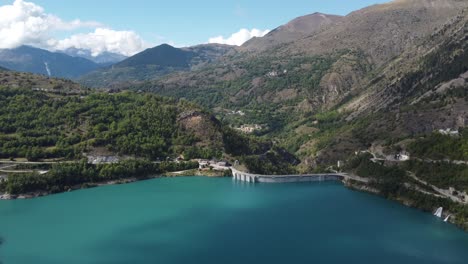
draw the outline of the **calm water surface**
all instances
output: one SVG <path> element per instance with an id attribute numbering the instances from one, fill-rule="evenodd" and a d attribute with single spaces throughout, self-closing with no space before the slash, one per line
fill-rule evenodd
<path id="1" fill-rule="evenodd" d="M 4 241 L 0 248 L 0 263 L 5 264 L 58 264 L 73 263 L 108 264 L 141 263 L 176 264 L 199 263 L 207 264 L 244 263 L 399 263 L 468 263 L 468 234 L 429 215 L 371 195 L 351 191 L 336 183 L 314 184 L 247 185 L 233 182 L 227 178 L 165 178 L 125 185 L 111 186 L 51 196 L 32 200 L 0 201 L 0 235 Z"/>

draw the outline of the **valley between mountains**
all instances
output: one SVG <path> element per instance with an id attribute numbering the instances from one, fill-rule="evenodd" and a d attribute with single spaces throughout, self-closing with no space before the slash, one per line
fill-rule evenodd
<path id="1" fill-rule="evenodd" d="M 375 5 L 341 16 L 316 13 L 297 18 L 260 38 L 253 38 L 240 47 L 216 44 L 179 48 L 164 44 L 127 58 L 110 53 L 98 59 L 85 52 L 74 50 L 51 52 L 26 46 L 11 50 L 0 50 L 0 164 L 18 161 L 44 162 L 40 164 L 24 164 L 15 168 L 33 172 L 20 174 L 0 172 L 5 179 L 0 186 L 1 192 L 15 195 L 38 192 L 47 193 L 63 192 L 74 186 L 85 188 L 106 181 L 123 181 L 127 178 L 146 178 L 152 175 L 198 168 L 197 160 L 223 160 L 233 164 L 238 160 L 243 168 L 253 173 L 273 175 L 335 171 L 344 171 L 368 179 L 370 183 L 346 182 L 350 188 L 371 192 L 430 212 L 443 206 L 452 223 L 468 230 L 468 20 L 468 2 L 464 0 L 396 0 L 383 4 Z M 119 162 L 91 164 L 85 159 L 90 156 L 118 157 Z M 48 174 L 37 174 L 46 169 Z M 50 166 L 45 162 L 58 162 Z"/>

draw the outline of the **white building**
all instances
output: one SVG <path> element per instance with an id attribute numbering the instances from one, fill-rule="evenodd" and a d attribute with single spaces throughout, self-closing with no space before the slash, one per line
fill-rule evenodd
<path id="1" fill-rule="evenodd" d="M 459 135 L 459 131 L 457 130 L 453 130 L 449 128 L 447 129 L 442 129 L 438 130 L 439 133 L 443 135 L 453 136 L 457 136 Z"/>
<path id="2" fill-rule="evenodd" d="M 395 155 L 395 159 L 398 161 L 406 161 L 410 160 L 410 155 L 407 153 L 400 153 Z"/>

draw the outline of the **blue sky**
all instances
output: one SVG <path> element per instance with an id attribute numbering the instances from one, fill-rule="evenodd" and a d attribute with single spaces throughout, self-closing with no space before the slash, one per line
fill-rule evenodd
<path id="1" fill-rule="evenodd" d="M 100 26 L 118 31 L 133 31 L 145 41 L 146 45 L 155 45 L 163 42 L 182 46 L 207 43 L 210 38 L 221 36 L 228 37 L 242 29 L 249 29 L 270 30 L 299 16 L 316 12 L 345 15 L 355 10 L 374 4 L 386 2 L 390 0 L 288 0 L 284 1 L 260 0 L 235 0 L 231 1 L 215 0 L 182 1 L 178 0 L 161 1 L 157 0 L 82 0 L 73 1 L 53 0 L 16 0 L 17 2 L 30 3 L 42 7 L 44 13 L 55 16 L 66 22 L 74 20 L 99 22 Z M 53 30 L 53 35 L 57 40 L 67 37 L 71 34 L 93 32 L 92 26 L 77 27 L 72 30 Z M 0 0 L 0 6 L 11 5 L 15 0 Z M 41 39 L 43 46 L 46 40 Z M 0 38 L 2 28 L 0 24 Z"/>
<path id="2" fill-rule="evenodd" d="M 122 30 L 133 30 L 139 33 L 145 39 L 152 42 L 161 41 L 162 37 L 171 42 L 190 45 L 205 42 L 211 37 L 221 35 L 227 36 L 244 28 L 272 29 L 298 16 L 316 12 L 345 15 L 350 12 L 372 4 L 389 2 L 384 0 L 293 0 L 282 1 L 262 0 L 238 0 L 234 1 L 216 0 L 192 0 L 188 1 L 172 0 L 161 1 L 155 0 L 88 0 L 66 1 L 48 0 L 35 0 L 34 2 L 44 7 L 47 12 L 57 15 L 65 19 L 70 20 L 78 18 L 82 20 L 92 20 L 101 22 L 112 28 Z"/>

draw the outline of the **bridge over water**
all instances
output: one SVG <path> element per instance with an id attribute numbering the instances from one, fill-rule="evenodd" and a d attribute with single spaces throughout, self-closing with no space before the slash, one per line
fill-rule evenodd
<path id="1" fill-rule="evenodd" d="M 253 174 L 240 171 L 232 167 L 231 169 L 233 177 L 233 180 L 254 183 L 280 183 L 303 182 L 312 182 L 335 181 L 352 180 L 360 182 L 367 183 L 368 179 L 363 178 L 345 173 L 329 173 L 313 174 L 291 175 L 267 175 Z"/>

